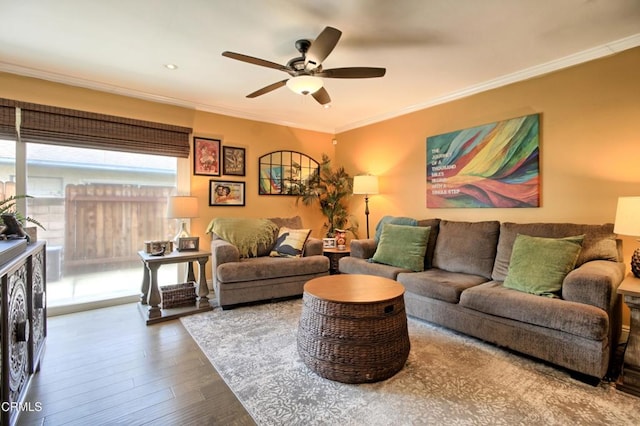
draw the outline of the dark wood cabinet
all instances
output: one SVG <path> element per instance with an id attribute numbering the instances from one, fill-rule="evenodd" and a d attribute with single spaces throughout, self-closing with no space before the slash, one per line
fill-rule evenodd
<path id="1" fill-rule="evenodd" d="M 44 242 L 37 242 L 28 246 L 25 251 L 4 264 L 0 265 L 1 289 L 0 297 L 1 381 L 0 421 L 2 425 L 11 425 L 15 423 L 21 410 L 36 410 L 40 407 L 34 402 L 24 401 L 32 375 L 38 371 L 47 333 L 46 324 L 46 254 Z"/>

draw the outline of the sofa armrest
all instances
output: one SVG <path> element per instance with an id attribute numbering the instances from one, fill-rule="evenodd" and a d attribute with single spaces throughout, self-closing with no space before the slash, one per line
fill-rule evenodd
<path id="1" fill-rule="evenodd" d="M 323 240 L 311 237 L 306 241 L 304 249 L 303 257 L 318 255 L 323 255 Z"/>
<path id="2" fill-rule="evenodd" d="M 214 272 L 218 265 L 225 263 L 232 262 L 237 262 L 240 260 L 240 256 L 238 248 L 232 244 L 224 240 L 220 239 L 214 239 L 211 243 L 212 260 L 214 267 Z"/>
<path id="3" fill-rule="evenodd" d="M 368 259 L 372 258 L 375 253 L 377 246 L 377 242 L 373 239 L 355 239 L 350 241 L 350 256 L 362 259 Z"/>
<path id="4" fill-rule="evenodd" d="M 600 308 L 611 314 L 612 310 L 617 304 L 617 289 L 623 280 L 625 272 L 625 265 L 621 262 L 617 262 L 602 260 L 594 260 L 583 264 L 569 273 L 564 280 L 562 287 L 562 298 L 566 300 L 587 304 Z"/>

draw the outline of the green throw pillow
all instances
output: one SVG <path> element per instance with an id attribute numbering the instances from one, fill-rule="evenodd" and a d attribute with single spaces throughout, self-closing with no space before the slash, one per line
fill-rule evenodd
<path id="1" fill-rule="evenodd" d="M 281 227 L 276 242 L 276 244 L 270 254 L 271 257 L 302 257 L 304 246 L 311 232 L 311 229 L 292 229 L 285 227 Z"/>
<path id="2" fill-rule="evenodd" d="M 507 274 L 504 283 L 504 287 L 538 295 L 553 296 L 557 292 L 561 290 L 563 281 L 568 273 L 573 270 L 581 250 L 584 235 L 562 238 L 551 238 L 535 237 L 518 234 L 514 243 Z"/>
<path id="3" fill-rule="evenodd" d="M 417 272 L 424 271 L 424 260 L 430 227 L 424 227 L 390 224 L 388 223 L 383 225 L 381 236 L 374 255 L 372 261 L 376 263 L 385 264 Z"/>

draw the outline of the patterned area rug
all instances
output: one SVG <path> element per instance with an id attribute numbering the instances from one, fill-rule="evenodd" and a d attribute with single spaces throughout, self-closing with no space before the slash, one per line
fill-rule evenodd
<path id="1" fill-rule="evenodd" d="M 257 423 L 261 425 L 418 425 L 428 424 L 553 425 L 640 425 L 640 399 L 625 394 L 606 383 L 594 387 L 571 378 L 566 372 L 421 321 L 409 319 L 411 351 L 405 368 L 389 380 L 371 384 L 349 385 L 323 379 L 308 369 L 298 356 L 296 344 L 296 331 L 301 309 L 301 299 L 223 311 L 218 308 L 209 312 L 180 319 L 223 378 Z"/>

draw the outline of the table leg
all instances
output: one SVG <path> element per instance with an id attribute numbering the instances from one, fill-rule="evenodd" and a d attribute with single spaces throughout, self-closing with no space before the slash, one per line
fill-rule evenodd
<path id="1" fill-rule="evenodd" d="M 143 278 L 141 287 L 140 302 L 143 305 L 147 305 L 148 302 L 149 290 L 150 273 L 148 268 L 145 262 L 143 262 Z"/>
<path id="2" fill-rule="evenodd" d="M 149 307 L 148 316 L 149 314 L 149 319 L 159 317 L 161 316 L 161 310 L 159 306 L 161 299 L 160 292 L 158 287 L 157 276 L 157 272 L 159 268 L 160 264 L 146 264 L 150 274 L 150 288 L 148 300 Z"/>
<path id="3" fill-rule="evenodd" d="M 625 295 L 624 297 L 625 303 L 630 307 L 630 330 L 624 357 L 624 362 L 621 381 L 617 388 L 625 392 L 640 396 L 640 297 Z"/>
<path id="4" fill-rule="evenodd" d="M 196 281 L 194 272 L 193 263 L 194 262 L 191 261 L 187 262 L 187 269 L 186 278 L 185 282 L 194 282 Z"/>
<path id="5" fill-rule="evenodd" d="M 206 279 L 206 272 L 205 265 L 209 257 L 198 258 L 199 268 L 198 296 L 197 308 L 209 307 L 208 293 L 208 289 Z"/>

